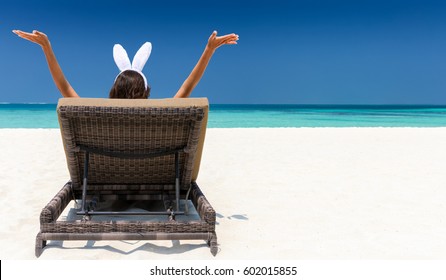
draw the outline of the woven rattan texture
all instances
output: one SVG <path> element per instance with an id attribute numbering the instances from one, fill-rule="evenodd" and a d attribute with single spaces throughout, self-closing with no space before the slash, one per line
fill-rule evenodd
<path id="1" fill-rule="evenodd" d="M 136 154 L 162 152 L 174 149 L 185 148 L 187 152 L 179 154 L 182 189 L 188 188 L 190 184 L 195 152 L 198 144 L 199 132 L 204 113 L 202 108 L 191 107 L 187 108 L 107 107 L 85 106 L 60 106 L 58 111 L 62 135 L 66 146 L 67 160 L 72 181 L 75 188 L 79 188 L 82 183 L 85 153 L 79 150 L 80 145 L 112 152 L 123 152 Z M 171 184 L 175 181 L 174 155 L 170 155 L 145 159 L 125 159 L 94 154 L 90 154 L 90 160 L 88 181 L 92 184 Z"/>

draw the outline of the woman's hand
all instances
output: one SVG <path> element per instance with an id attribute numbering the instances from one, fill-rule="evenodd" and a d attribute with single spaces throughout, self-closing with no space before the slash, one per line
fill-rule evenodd
<path id="1" fill-rule="evenodd" d="M 213 51 L 217 49 L 219 47 L 226 44 L 230 45 L 237 44 L 237 40 L 240 39 L 238 35 L 233 33 L 228 35 L 220 36 L 217 37 L 217 31 L 214 31 L 210 36 L 208 40 L 207 48 L 208 48 Z"/>
<path id="2" fill-rule="evenodd" d="M 24 32 L 19 30 L 13 30 L 13 34 L 14 33 L 20 37 L 27 40 L 37 44 L 41 46 L 43 48 L 51 46 L 48 38 L 47 35 L 43 33 L 36 30 L 35 30 L 31 33 Z"/>

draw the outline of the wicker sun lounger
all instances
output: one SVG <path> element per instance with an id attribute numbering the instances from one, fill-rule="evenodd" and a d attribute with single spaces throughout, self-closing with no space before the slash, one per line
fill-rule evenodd
<path id="1" fill-rule="evenodd" d="M 64 147 L 71 179 L 56 195 L 40 213 L 40 230 L 36 238 L 36 257 L 40 256 L 48 240 L 188 240 L 197 239 L 206 241 L 210 247 L 211 253 L 215 256 L 218 250 L 215 229 L 216 214 L 196 183 L 207 124 L 208 102 L 206 98 L 152 100 L 78 99 L 63 98 L 59 100 L 57 109 Z M 98 211 L 98 205 L 109 200 L 116 201 L 137 201 L 149 204 L 155 201 L 163 201 L 161 211 L 118 212 L 114 210 Z M 60 215 L 73 199 L 80 205 L 75 211 L 76 220 L 59 219 Z M 199 218 L 192 220 L 184 219 L 180 221 L 180 215 L 187 215 L 188 202 L 192 203 Z M 130 214 L 138 220 L 118 219 Z M 153 214 L 163 219 L 152 220 Z M 119 220 L 107 220 L 110 216 Z"/>

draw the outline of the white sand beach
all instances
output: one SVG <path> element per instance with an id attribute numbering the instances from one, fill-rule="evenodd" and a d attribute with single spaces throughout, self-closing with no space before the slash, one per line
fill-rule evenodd
<path id="1" fill-rule="evenodd" d="M 214 258 L 205 243 L 200 241 L 49 241 L 40 259 L 120 259 L 191 260 L 195 259 L 238 260 L 272 259 L 283 260 L 339 260 L 446 259 L 446 171 L 446 128 L 294 128 L 290 129 L 208 129 L 198 183 L 217 213 L 217 232 L 220 251 Z M 4 213 L 0 227 L 0 260 L 34 260 L 35 237 L 39 229 L 39 212 L 69 179 L 59 129 L 0 129 L 0 202 Z"/>

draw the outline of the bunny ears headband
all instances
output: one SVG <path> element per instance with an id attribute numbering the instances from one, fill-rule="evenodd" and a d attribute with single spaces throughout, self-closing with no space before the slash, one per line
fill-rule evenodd
<path id="1" fill-rule="evenodd" d="M 114 60 L 121 72 L 117 76 L 115 80 L 116 82 L 117 77 L 123 72 L 127 70 L 131 70 L 136 72 L 140 74 L 143 78 L 145 83 L 145 87 L 147 88 L 147 80 L 142 71 L 151 53 L 152 47 L 151 42 L 145 42 L 140 48 L 135 55 L 133 59 L 132 63 L 131 63 L 126 51 L 120 44 L 115 44 L 113 50 L 113 54 Z"/>

